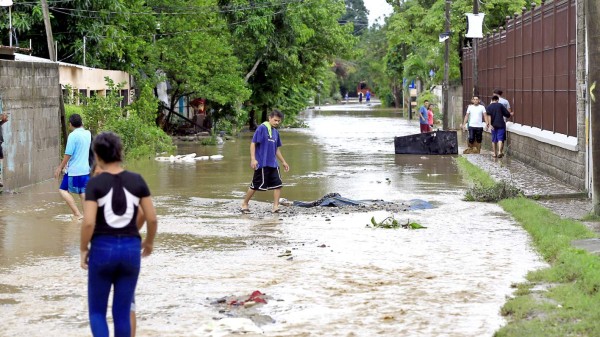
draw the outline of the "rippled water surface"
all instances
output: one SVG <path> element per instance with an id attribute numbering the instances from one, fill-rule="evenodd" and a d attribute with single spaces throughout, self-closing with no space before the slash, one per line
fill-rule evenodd
<path id="1" fill-rule="evenodd" d="M 144 261 L 136 295 L 139 336 L 222 336 L 247 331 L 251 335 L 282 336 L 489 336 L 504 323 L 498 311 L 511 291 L 511 284 L 522 280 L 527 271 L 543 265 L 532 250 L 527 235 L 498 205 L 462 202 L 465 186 L 451 156 L 394 156 L 393 137 L 418 132 L 418 121 L 408 121 L 394 112 L 349 110 L 308 112 L 303 117 L 310 128 L 281 131 L 284 155 L 292 170 L 282 175 L 285 185 L 282 196 L 290 200 L 315 200 L 332 191 L 352 199 L 379 199 L 400 203 L 419 198 L 431 202 L 436 208 L 392 214 L 385 211 L 343 212 L 326 211 L 321 214 L 279 215 L 263 214 L 241 215 L 236 211 L 250 179 L 249 154 L 250 132 L 216 147 L 204 147 L 188 143 L 179 145 L 179 153 L 222 154 L 224 159 L 189 163 L 170 163 L 151 160 L 128 164 L 129 169 L 142 173 L 150 186 L 159 215 L 159 231 L 155 253 Z M 70 221 L 67 208 L 58 195 L 56 181 L 49 181 L 12 194 L 0 195 L 0 316 L 4 318 L 0 336 L 89 336 L 86 302 L 86 272 L 79 268 L 79 223 Z M 246 296 L 256 289 L 268 295 L 267 304 L 226 313 L 210 302 L 225 296 Z M 379 220 L 391 215 L 402 221 L 415 221 L 429 228 L 420 230 L 366 228 L 372 216 Z M 251 205 L 272 200 L 272 193 L 259 193 Z"/>

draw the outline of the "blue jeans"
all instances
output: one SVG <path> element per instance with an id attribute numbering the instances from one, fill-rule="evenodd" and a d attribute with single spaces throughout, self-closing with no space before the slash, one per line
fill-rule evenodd
<path id="1" fill-rule="evenodd" d="M 130 318 L 130 310 L 140 269 L 141 255 L 141 238 L 133 236 L 117 236 L 103 235 L 92 238 L 88 266 L 88 301 L 90 325 L 94 337 L 109 337 L 109 331 L 106 317 L 109 294 L 114 285 L 112 312 L 114 324 L 114 337 L 129 337 L 131 333 Z"/>

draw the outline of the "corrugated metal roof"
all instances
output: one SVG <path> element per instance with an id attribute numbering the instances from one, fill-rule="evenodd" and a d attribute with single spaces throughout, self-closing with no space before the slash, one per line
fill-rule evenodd
<path id="1" fill-rule="evenodd" d="M 74 64 L 62 62 L 55 62 L 48 59 L 29 55 L 17 53 L 15 53 L 15 61 L 28 62 L 50 63 L 57 63 L 61 66 L 71 67 L 83 69 L 97 69 L 85 66 Z"/>

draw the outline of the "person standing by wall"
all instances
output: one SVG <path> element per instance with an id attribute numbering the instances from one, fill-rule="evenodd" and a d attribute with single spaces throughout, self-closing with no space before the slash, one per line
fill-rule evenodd
<path id="1" fill-rule="evenodd" d="M 112 132 L 103 132 L 94 138 L 93 149 L 101 173 L 89 180 L 84 205 L 84 219 L 81 229 L 80 249 L 81 255 L 80 266 L 88 272 L 88 306 L 91 331 L 94 337 L 109 337 L 109 331 L 106 315 L 110 292 L 113 287 L 113 302 L 112 306 L 114 329 L 114 336 L 131 336 L 130 311 L 140 270 L 141 258 L 152 254 L 157 228 L 157 218 L 148 186 L 142 177 L 138 174 L 124 170 L 121 165 L 122 161 L 122 144 L 120 138 Z M 147 234 L 142 242 L 138 228 L 138 214 L 142 209 L 147 225 Z"/>
<path id="2" fill-rule="evenodd" d="M 485 118 L 487 127 L 491 129 L 493 156 L 495 158 L 503 158 L 504 143 L 506 139 L 506 125 L 505 118 L 509 118 L 511 115 L 510 113 L 503 104 L 499 103 L 499 97 L 495 94 L 492 98 L 492 102 L 486 109 L 486 114 Z"/>
<path id="3" fill-rule="evenodd" d="M 425 100 L 419 110 L 419 114 L 420 130 L 421 133 L 425 133 L 429 132 L 428 110 L 430 104 L 428 100 Z"/>
<path id="4" fill-rule="evenodd" d="M 2 125 L 8 122 L 8 113 L 4 113 L 0 114 L 0 187 L 3 187 L 3 177 L 2 172 L 3 168 L 2 161 L 4 159 L 2 145 L 4 140 L 3 137 L 2 129 Z M 0 113 L 1 111 L 1 106 L 0 107 Z M 1 105 L 1 100 L 0 99 L 0 103 Z"/>
<path id="5" fill-rule="evenodd" d="M 510 114 L 511 118 L 514 114 L 511 108 L 510 104 L 508 100 L 502 97 L 503 91 L 500 89 L 495 89 L 493 93 L 493 95 L 498 96 L 498 103 L 502 104 L 507 110 Z M 493 102 L 493 98 L 492 101 L 490 104 L 494 103 Z"/>
<path id="6" fill-rule="evenodd" d="M 285 172 L 289 172 L 289 166 L 285 160 L 280 150 L 282 144 L 277 129 L 283 118 L 283 113 L 278 110 L 273 110 L 269 116 L 269 120 L 260 125 L 255 132 L 250 147 L 251 160 L 250 165 L 254 172 L 252 181 L 241 206 L 241 212 L 245 214 L 250 213 L 249 204 L 250 201 L 256 191 L 261 191 L 274 190 L 274 200 L 272 212 L 276 213 L 280 212 L 279 205 L 279 200 L 283 184 L 281 178 L 277 158 L 284 167 Z"/>
<path id="7" fill-rule="evenodd" d="M 83 204 L 85 196 L 86 185 L 89 179 L 90 169 L 89 154 L 91 139 L 91 135 L 90 131 L 84 129 L 82 120 L 80 114 L 74 114 L 69 117 L 69 127 L 72 131 L 67 138 L 67 143 L 63 160 L 56 169 L 54 175 L 57 180 L 61 173 L 66 166 L 66 170 L 59 188 L 59 192 L 62 197 L 71 210 L 73 219 L 76 220 L 83 218 L 73 198 L 70 193 L 78 194 Z"/>
<path id="8" fill-rule="evenodd" d="M 428 119 L 429 131 L 431 132 L 433 131 L 434 123 L 434 117 L 433 108 L 433 104 L 430 104 L 427 111 L 428 113 Z"/>
<path id="9" fill-rule="evenodd" d="M 468 129 L 468 148 L 464 150 L 464 154 L 473 153 L 477 154 L 480 153 L 483 134 L 483 130 L 486 126 L 484 119 L 486 112 L 485 107 L 480 104 L 480 100 L 478 96 L 474 96 L 472 99 L 472 104 L 468 106 L 467 111 L 465 115 L 463 124 L 461 124 L 461 128 Z"/>

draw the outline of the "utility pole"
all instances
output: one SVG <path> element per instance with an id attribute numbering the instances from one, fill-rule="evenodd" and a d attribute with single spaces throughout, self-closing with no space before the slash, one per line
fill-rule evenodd
<path id="1" fill-rule="evenodd" d="M 9 6 L 9 33 L 10 37 L 9 42 L 9 46 L 12 47 L 13 45 L 13 35 L 12 18 L 12 6 L 13 5 Z"/>
<path id="2" fill-rule="evenodd" d="M 589 85 L 590 89 L 589 96 L 591 126 L 591 130 L 590 134 L 591 138 L 592 180 L 592 193 L 593 211 L 595 215 L 600 215 L 600 93 L 598 89 L 600 86 L 600 49 L 590 46 L 597 46 L 600 41 L 600 20 L 597 19 L 600 17 L 600 3 L 596 0 L 585 0 L 585 12 L 587 35 L 587 45 L 591 47 L 587 49 L 589 53 Z"/>
<path id="3" fill-rule="evenodd" d="M 49 12 L 48 5 L 46 0 L 41 0 L 42 7 L 45 27 L 47 39 L 47 43 L 49 52 L 49 56 L 52 61 L 56 61 L 56 55 L 54 49 L 53 37 L 50 20 L 49 16 Z"/>
<path id="4" fill-rule="evenodd" d="M 86 66 L 86 36 L 83 36 L 83 65 Z"/>
<path id="5" fill-rule="evenodd" d="M 478 81 L 478 39 L 476 38 L 472 38 L 473 52 L 473 96 L 478 96 L 479 94 Z M 478 13 L 479 15 L 479 0 L 473 0 L 473 14 L 477 15 Z"/>
<path id="6" fill-rule="evenodd" d="M 449 109 L 449 52 L 449 46 L 450 42 L 449 37 L 443 42 L 445 43 L 444 60 L 444 75 L 442 92 L 443 100 L 443 129 L 448 130 L 449 125 L 448 121 Z M 449 35 L 450 29 L 450 14 L 451 0 L 445 0 L 445 33 Z"/>

